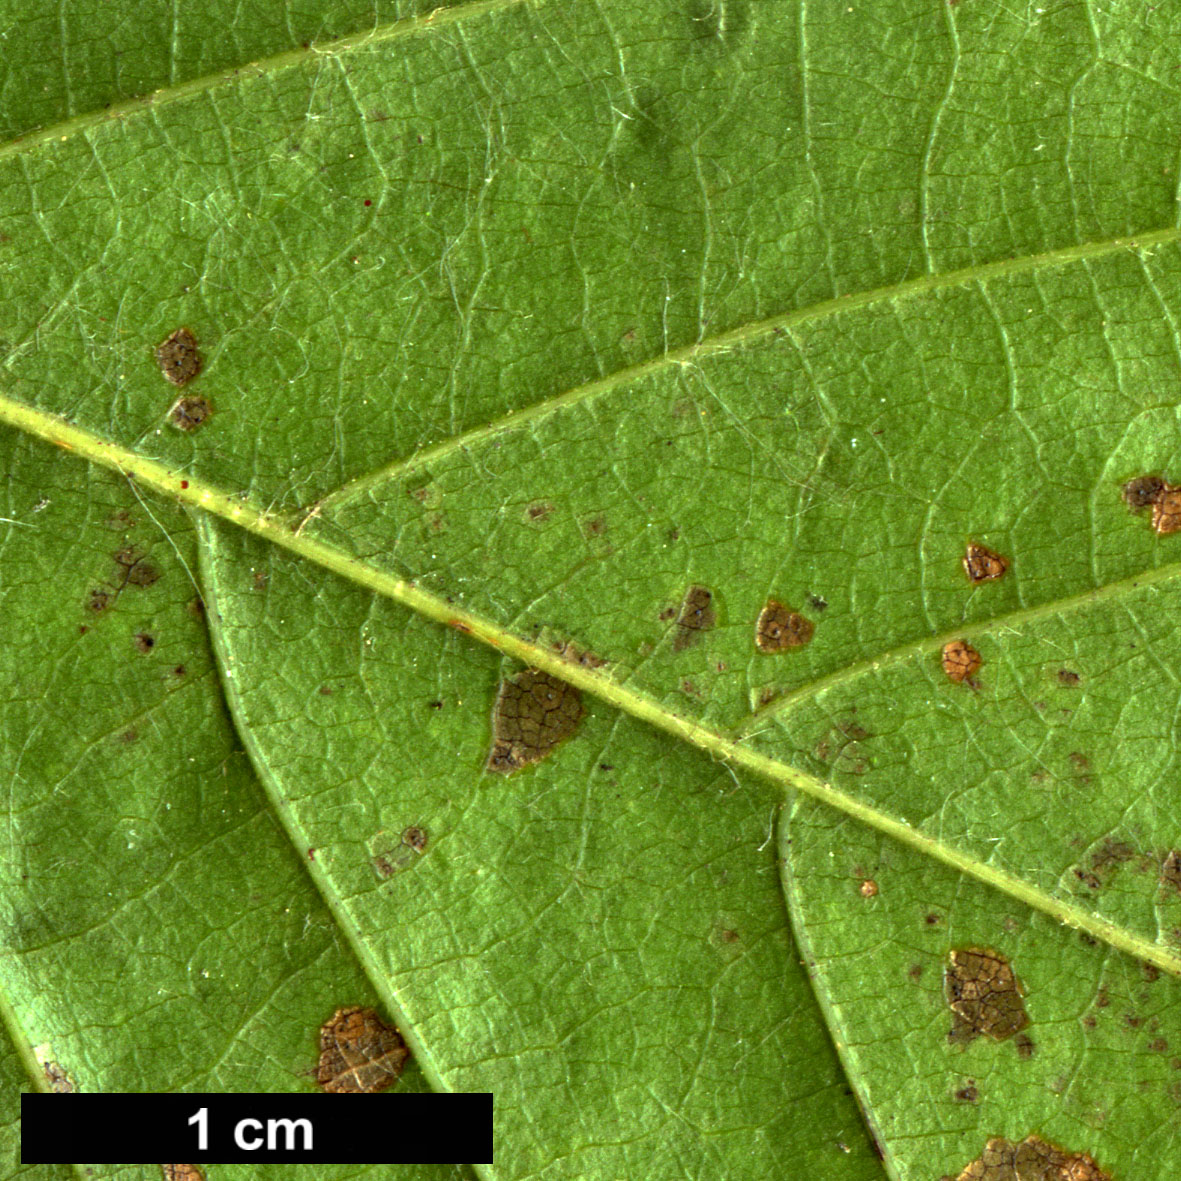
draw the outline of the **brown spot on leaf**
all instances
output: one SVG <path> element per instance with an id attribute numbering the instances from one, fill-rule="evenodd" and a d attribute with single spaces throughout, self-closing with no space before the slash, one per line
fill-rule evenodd
<path id="1" fill-rule="evenodd" d="M 545 521 L 554 511 L 554 507 L 550 502 L 538 501 L 528 505 L 525 511 L 526 519 L 531 522 Z"/>
<path id="2" fill-rule="evenodd" d="M 429 837 L 425 830 L 417 826 L 409 826 L 403 830 L 401 837 L 402 844 L 418 852 L 425 849 Z"/>
<path id="3" fill-rule="evenodd" d="M 1150 1041 L 1147 1045 L 1147 1049 L 1152 1052 L 1161 1053 L 1167 1052 L 1169 1048 L 1167 1038 L 1159 1037 Z"/>
<path id="4" fill-rule="evenodd" d="M 77 1089 L 73 1081 L 62 1067 L 54 1061 L 47 1059 L 41 1063 L 44 1073 L 52 1093 L 75 1093 Z"/>
<path id="5" fill-rule="evenodd" d="M 128 569 L 126 579 L 128 585 L 145 588 L 154 584 L 161 576 L 159 570 L 151 563 L 141 560 Z"/>
<path id="6" fill-rule="evenodd" d="M 156 642 L 154 637 L 148 633 L 141 632 L 136 634 L 133 638 L 134 645 L 139 653 L 143 654 L 147 654 L 151 652 L 154 647 Z"/>
<path id="7" fill-rule="evenodd" d="M 824 611 L 828 605 L 827 601 L 823 597 L 816 595 L 809 595 L 809 603 L 812 608 L 817 611 Z"/>
<path id="8" fill-rule="evenodd" d="M 540 670 L 527 669 L 500 683 L 492 718 L 493 742 L 485 769 L 507 774 L 543 759 L 559 744 L 576 731 L 584 713 L 580 695 L 577 689 Z"/>
<path id="9" fill-rule="evenodd" d="M 1167 483 L 1160 475 L 1145 475 L 1131 480 L 1124 484 L 1121 491 L 1122 497 L 1131 512 L 1140 512 L 1154 504 L 1158 498 L 1168 487 Z"/>
<path id="10" fill-rule="evenodd" d="M 1160 536 L 1181 531 L 1181 487 L 1168 487 L 1153 504 L 1152 526 Z"/>
<path id="11" fill-rule="evenodd" d="M 715 613 L 711 607 L 712 593 L 704 586 L 692 585 L 686 591 L 677 620 L 677 629 L 673 644 L 674 650 L 680 651 L 688 647 L 696 641 L 701 633 L 713 627 L 716 620 Z"/>
<path id="12" fill-rule="evenodd" d="M 1158 534 L 1165 535 L 1181 530 L 1181 486 L 1174 486 L 1159 475 L 1145 475 L 1129 481 L 1122 487 L 1122 496 L 1130 511 L 1138 513 L 1151 506 L 1152 512 L 1152 526 Z"/>
<path id="13" fill-rule="evenodd" d="M 188 1164 L 161 1164 L 164 1181 L 204 1181 L 204 1175 L 196 1165 Z"/>
<path id="14" fill-rule="evenodd" d="M 1014 1040 L 1015 1047 L 1019 1058 L 1026 1060 L 1031 1059 L 1035 1051 L 1035 1046 L 1031 1038 L 1026 1033 L 1019 1033 Z"/>
<path id="15" fill-rule="evenodd" d="M 202 367 L 202 361 L 194 334 L 186 327 L 179 327 L 155 349 L 155 357 L 162 374 L 171 384 L 182 387 L 199 374 Z"/>
<path id="16" fill-rule="evenodd" d="M 113 558 L 117 567 L 116 577 L 119 582 L 116 594 L 129 585 L 145 588 L 154 584 L 161 576 L 159 570 L 145 558 L 141 551 L 136 546 L 127 546 L 114 553 Z"/>
<path id="17" fill-rule="evenodd" d="M 1164 859 L 1160 873 L 1161 884 L 1181 893 L 1181 850 L 1173 849 L 1168 852 Z"/>
<path id="18" fill-rule="evenodd" d="M 979 1092 L 973 1080 L 969 1080 L 966 1086 L 954 1092 L 954 1099 L 960 1102 L 975 1103 L 979 1101 Z"/>
<path id="19" fill-rule="evenodd" d="M 177 400 L 170 409 L 169 414 L 170 421 L 182 431 L 190 432 L 195 430 L 207 421 L 213 412 L 212 404 L 205 398 L 200 396 L 186 396 Z"/>
<path id="20" fill-rule="evenodd" d="M 604 517 L 600 515 L 590 519 L 583 524 L 583 529 L 586 535 L 594 537 L 603 535 L 606 531 L 606 521 Z"/>
<path id="21" fill-rule="evenodd" d="M 861 884 L 859 888 L 859 892 L 863 898 L 871 898 L 876 896 L 880 890 L 875 880 L 871 879 L 866 879 Z"/>
<path id="22" fill-rule="evenodd" d="M 756 622 L 755 641 L 757 649 L 765 653 L 776 653 L 805 646 L 811 641 L 814 633 L 814 624 L 804 616 L 774 599 L 770 599 L 763 607 Z"/>
<path id="23" fill-rule="evenodd" d="M 559 642 L 554 643 L 553 647 L 563 659 L 570 663 L 589 668 L 601 668 L 607 663 L 604 659 L 571 641 Z"/>
<path id="24" fill-rule="evenodd" d="M 981 1156 L 967 1165 L 953 1181 L 1112 1181 L 1110 1174 L 1103 1172 L 1089 1155 L 1071 1152 L 1043 1140 L 1035 1135 L 1031 1135 L 1019 1144 L 997 1136 L 989 1139 Z"/>
<path id="25" fill-rule="evenodd" d="M 1068 687 L 1074 687 L 1078 685 L 1081 679 L 1080 675 L 1076 672 L 1063 668 L 1058 671 L 1057 676 L 1058 682 L 1062 685 Z"/>
<path id="26" fill-rule="evenodd" d="M 1146 961 L 1142 961 L 1140 965 L 1141 974 L 1146 982 L 1153 983 L 1159 979 L 1160 973 L 1159 968 L 1155 965 Z"/>
<path id="27" fill-rule="evenodd" d="M 912 980 L 917 982 L 921 978 L 923 971 L 923 964 L 917 962 L 908 967 L 908 977 Z"/>
<path id="28" fill-rule="evenodd" d="M 409 1052 L 396 1028 L 385 1023 L 373 1009 L 354 1006 L 339 1009 L 320 1029 L 320 1056 L 315 1079 L 325 1093 L 376 1093 L 384 1090 L 397 1081 Z"/>
<path id="29" fill-rule="evenodd" d="M 112 597 L 110 593 L 104 590 L 98 589 L 93 589 L 90 593 L 87 604 L 87 609 L 96 614 L 102 613 L 110 608 L 112 601 Z"/>
<path id="30" fill-rule="evenodd" d="M 978 651 L 964 640 L 952 640 L 942 648 L 941 661 L 943 670 L 949 678 L 958 683 L 964 682 L 978 671 L 982 664 L 982 659 Z"/>
<path id="31" fill-rule="evenodd" d="M 1007 1039 L 1025 1028 L 1029 1022 L 1018 983 L 1007 958 L 992 950 L 974 948 L 952 949 L 949 955 L 949 964 L 945 971 L 945 995 L 954 1017 L 954 1025 L 949 1035 L 949 1041 L 967 1043 L 980 1036 L 986 1036 L 998 1041 Z"/>
<path id="32" fill-rule="evenodd" d="M 1010 562 L 1002 556 L 989 548 L 969 541 L 963 559 L 963 567 L 970 582 L 974 584 L 984 581 L 999 579 L 1006 573 Z"/>

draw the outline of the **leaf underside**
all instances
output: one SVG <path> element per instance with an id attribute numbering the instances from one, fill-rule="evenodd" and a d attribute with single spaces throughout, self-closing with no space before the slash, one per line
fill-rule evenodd
<path id="1" fill-rule="evenodd" d="M 335 45 L 259 31 L 165 76 L 145 49 L 136 68 L 171 89 L 100 112 L 101 69 L 53 108 L 53 88 L 12 119 L 73 119 L 0 147 L 1 403 L 8 484 L 0 574 L 6 618 L 4 728 L 10 810 L 2 960 L 11 1073 L 88 1090 L 305 1090 L 314 1086 L 316 1030 L 342 1004 L 383 1007 L 405 1031 L 416 1057 L 399 1086 L 496 1092 L 496 1176 L 955 1177 L 993 1136 L 1041 1135 L 1125 1178 L 1178 1168 L 1181 925 L 1175 633 L 1181 542 L 1123 503 L 1123 484 L 1148 473 L 1180 483 L 1181 272 L 1175 206 L 1177 16 L 1159 10 L 1148 38 L 1132 5 L 1019 12 L 991 3 L 824 6 L 620 3 L 589 6 L 486 2 L 374 30 L 333 9 Z M 496 686 L 519 662 L 561 673 L 584 692 L 579 731 L 534 765 L 505 777 L 487 769 Z M 948 952 L 984 948 L 1011 962 L 1029 1021 L 1024 1039 L 949 1041 Z M 153 350 L 182 325 L 195 335 L 203 366 L 184 389 L 213 411 L 192 430 L 176 428 Z M 778 653 L 756 642 L 756 622 L 772 601 L 811 626 Z M 961 563 L 970 542 L 1005 556 L 1003 577 L 972 584 Z M 979 652 L 980 670 L 956 683 L 939 656 L 956 639 Z M 54 454 L 28 433 L 69 446 L 90 468 Z"/>

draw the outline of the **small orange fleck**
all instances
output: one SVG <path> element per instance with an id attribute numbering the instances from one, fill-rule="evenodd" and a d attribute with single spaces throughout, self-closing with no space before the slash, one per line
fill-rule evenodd
<path id="1" fill-rule="evenodd" d="M 974 584 L 984 581 L 999 579 L 1006 573 L 1009 565 L 1008 559 L 990 549 L 976 543 L 969 542 L 962 560 L 964 569 L 969 581 Z"/>
<path id="2" fill-rule="evenodd" d="M 942 667 L 948 677 L 959 684 L 973 675 L 982 666 L 982 659 L 978 651 L 964 640 L 953 640 L 946 644 L 942 651 Z"/>
<path id="3" fill-rule="evenodd" d="M 867 879 L 861 883 L 859 891 L 862 897 L 869 898 L 875 897 L 879 891 L 878 884 L 872 879 Z"/>

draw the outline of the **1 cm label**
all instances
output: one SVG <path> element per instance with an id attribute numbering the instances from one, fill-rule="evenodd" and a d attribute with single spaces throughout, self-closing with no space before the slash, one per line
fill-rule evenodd
<path id="1" fill-rule="evenodd" d="M 270 1118 L 264 1121 L 248 1117 L 236 1121 L 233 1131 L 233 1139 L 236 1146 L 243 1151 L 311 1151 L 313 1147 L 313 1126 L 309 1119 Z M 198 1134 L 197 1152 L 206 1152 L 209 1147 L 209 1116 L 207 1107 L 201 1107 L 187 1122 L 189 1126 L 196 1125 Z M 303 1141 L 296 1144 L 297 1133 Z M 280 1143 L 281 1134 L 284 1142 Z"/>

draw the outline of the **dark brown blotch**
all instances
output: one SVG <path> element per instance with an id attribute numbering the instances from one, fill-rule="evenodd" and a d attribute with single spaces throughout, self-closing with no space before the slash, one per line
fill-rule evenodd
<path id="1" fill-rule="evenodd" d="M 199 374 L 202 368 L 202 360 L 194 334 L 186 327 L 179 327 L 155 349 L 155 358 L 162 374 L 172 385 L 182 387 Z"/>
<path id="2" fill-rule="evenodd" d="M 755 637 L 756 646 L 761 652 L 772 654 L 802 647 L 810 642 L 814 633 L 814 624 L 802 614 L 774 599 L 769 599 L 762 609 L 756 622 Z"/>
<path id="3" fill-rule="evenodd" d="M 716 615 L 712 607 L 712 592 L 706 587 L 699 585 L 691 585 L 686 592 L 677 619 L 677 628 L 673 644 L 674 650 L 681 651 L 697 641 L 702 633 L 712 628 L 716 621 Z"/>
<path id="4" fill-rule="evenodd" d="M 337 1011 L 320 1029 L 320 1055 L 316 1075 L 317 1083 L 325 1093 L 379 1093 L 394 1084 L 400 1075 L 409 1053 L 404 1041 L 396 1028 L 385 1023 L 373 1009 L 350 1005 Z"/>
<path id="5" fill-rule="evenodd" d="M 981 1155 L 963 1168 L 953 1181 L 1112 1181 L 1110 1174 L 1102 1171 L 1090 1155 L 1070 1151 L 1048 1142 L 1034 1134 L 1019 1143 L 996 1136 L 988 1140 Z"/>
<path id="6" fill-rule="evenodd" d="M 204 1181 L 204 1175 L 196 1165 L 188 1164 L 161 1164 L 164 1181 Z"/>
<path id="7" fill-rule="evenodd" d="M 169 417 L 174 426 L 185 432 L 191 432 L 199 428 L 211 417 L 213 410 L 211 403 L 205 398 L 200 396 L 186 396 L 177 400 L 170 409 Z"/>
<path id="8" fill-rule="evenodd" d="M 541 670 L 528 669 L 501 681 L 493 711 L 493 743 L 486 765 L 487 770 L 507 774 L 545 758 L 557 746 L 576 732 L 584 713 L 580 695 L 577 689 Z"/>
<path id="9" fill-rule="evenodd" d="M 1167 852 L 1162 863 L 1160 873 L 1161 886 L 1170 888 L 1181 894 L 1181 850 L 1174 849 Z"/>
<path id="10" fill-rule="evenodd" d="M 1139 477 L 1129 481 L 1122 487 L 1122 496 L 1130 511 L 1138 513 L 1148 508 L 1152 508 L 1152 527 L 1161 536 L 1181 531 L 1181 486 L 1173 485 L 1160 475 L 1153 474 Z"/>
<path id="11" fill-rule="evenodd" d="M 1121 496 L 1131 512 L 1140 512 L 1154 504 L 1158 497 L 1169 485 L 1160 475 L 1145 475 L 1128 481 L 1122 487 Z"/>
<path id="12" fill-rule="evenodd" d="M 955 1021 L 948 1041 L 965 1044 L 983 1035 L 998 1041 L 1009 1039 L 1029 1024 L 1020 988 L 1007 957 L 989 949 L 966 948 L 951 950 L 944 978 L 945 995 Z"/>
<path id="13" fill-rule="evenodd" d="M 1009 560 L 996 552 L 978 543 L 968 542 L 962 562 L 964 570 L 970 582 L 975 584 L 985 581 L 1000 579 L 1009 568 Z"/>
<path id="14" fill-rule="evenodd" d="M 153 649 L 156 642 L 154 637 L 150 633 L 143 632 L 135 634 L 133 641 L 136 650 L 142 654 L 149 654 Z"/>
<path id="15" fill-rule="evenodd" d="M 119 590 L 128 585 L 144 588 L 149 587 L 159 580 L 161 572 L 148 560 L 136 546 L 127 546 L 117 551 L 112 555 L 117 567 L 116 577 L 119 582 Z"/>

